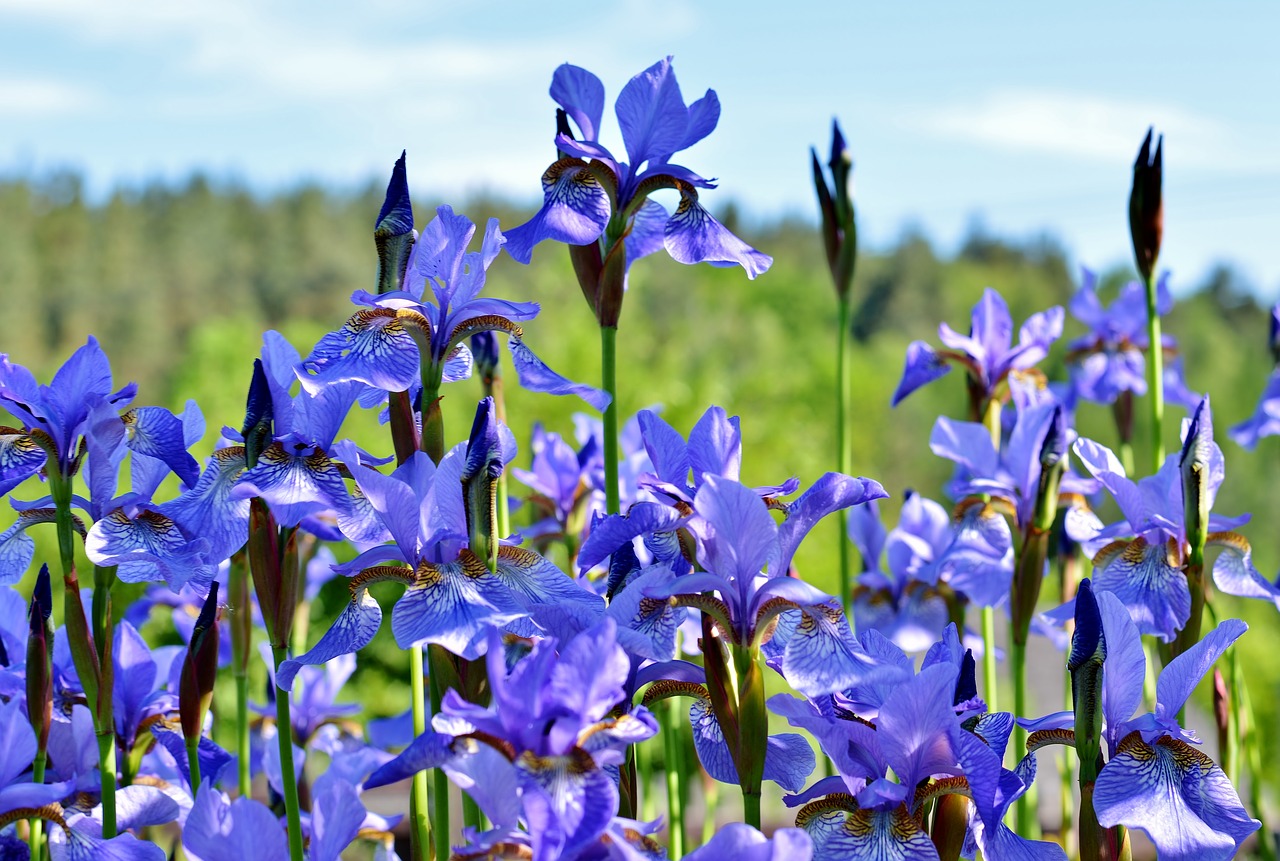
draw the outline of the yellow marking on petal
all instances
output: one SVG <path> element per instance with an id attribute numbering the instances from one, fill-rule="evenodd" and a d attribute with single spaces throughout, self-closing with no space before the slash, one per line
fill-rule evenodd
<path id="1" fill-rule="evenodd" d="M 225 465 L 227 462 L 245 458 L 245 449 L 243 445 L 236 445 L 218 449 L 213 452 L 213 458 L 218 461 L 220 465 Z"/>
<path id="2" fill-rule="evenodd" d="M 1217 546 L 1229 550 L 1233 550 L 1243 555 L 1251 553 L 1251 545 L 1245 537 L 1235 532 L 1216 532 L 1208 535 L 1206 539 L 1206 546 Z"/>
<path id="3" fill-rule="evenodd" d="M 795 823 L 797 827 L 804 828 L 813 819 L 828 813 L 836 812 L 853 813 L 858 810 L 856 800 L 852 795 L 845 793 L 834 793 L 813 801 L 801 807 L 796 816 Z"/>
<path id="4" fill-rule="evenodd" d="M 350 579 L 349 584 L 349 589 L 353 600 L 357 599 L 358 593 L 373 583 L 380 582 L 396 582 L 408 585 L 413 585 L 415 581 L 415 574 L 408 567 L 384 565 L 366 568 Z"/>
<path id="5" fill-rule="evenodd" d="M 1055 744 L 1061 744 L 1074 747 L 1075 741 L 1075 734 L 1073 729 L 1060 728 L 1056 729 L 1042 730 L 1031 733 L 1027 738 L 1026 747 L 1028 753 L 1034 752 L 1043 747 Z"/>
<path id="6" fill-rule="evenodd" d="M 67 826 L 64 816 L 64 810 L 57 802 L 37 808 L 21 808 L 0 814 L 0 829 L 24 819 L 40 818 L 53 822 L 67 831 Z"/>
<path id="7" fill-rule="evenodd" d="M 913 808 L 920 809 L 923 803 L 937 799 L 945 795 L 960 795 L 965 797 L 972 798 L 971 788 L 966 778 L 961 776 L 954 776 L 930 781 L 918 787 L 915 794 Z"/>
<path id="8" fill-rule="evenodd" d="M 514 337 L 519 338 L 523 336 L 523 329 L 511 320 L 498 315 L 483 315 L 460 323 L 454 328 L 449 337 L 449 343 L 458 343 L 463 339 L 484 331 L 503 331 Z"/>
<path id="9" fill-rule="evenodd" d="M 648 687 L 642 699 L 642 704 L 648 707 L 651 703 L 677 696 L 686 696 L 697 699 L 709 700 L 709 692 L 705 686 L 692 682 L 666 679 L 662 679 L 655 682 Z"/>
<path id="10" fill-rule="evenodd" d="M 517 758 L 517 763 L 531 773 L 545 773 L 563 769 L 568 775 L 583 775 L 593 772 L 598 769 L 590 754 L 581 748 L 575 747 L 565 755 L 541 757 L 529 751 L 524 751 Z"/>
<path id="11" fill-rule="evenodd" d="M 1126 559 L 1130 559 L 1128 552 L 1131 545 L 1140 543 L 1145 549 L 1145 541 L 1140 539 L 1132 540 L 1117 540 L 1106 545 L 1097 552 L 1093 559 L 1094 568 L 1100 570 L 1106 568 L 1114 559 L 1123 555 Z M 1138 559 L 1140 559 L 1143 551 L 1139 551 Z"/>

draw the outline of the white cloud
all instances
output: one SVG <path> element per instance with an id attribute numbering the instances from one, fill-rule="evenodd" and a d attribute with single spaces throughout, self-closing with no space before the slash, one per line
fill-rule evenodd
<path id="1" fill-rule="evenodd" d="M 1178 164 L 1190 168 L 1228 172 L 1280 170 L 1280 161 L 1273 155 L 1257 153 L 1245 134 L 1214 118 L 1173 105 L 1053 90 L 1003 89 L 972 101 L 952 105 L 915 117 L 910 124 L 941 136 L 1015 152 L 1039 153 L 1113 163 L 1119 160 L 1132 160 L 1147 125 L 1152 125 L 1175 146 Z"/>
<path id="2" fill-rule="evenodd" d="M 51 116 L 68 114 L 82 110 L 92 103 L 91 95 L 84 89 L 53 80 L 26 78 L 0 78 L 0 116 L 9 117 Z"/>

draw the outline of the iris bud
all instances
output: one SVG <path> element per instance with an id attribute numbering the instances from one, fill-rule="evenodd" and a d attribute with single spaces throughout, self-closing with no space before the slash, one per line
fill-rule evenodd
<path id="1" fill-rule="evenodd" d="M 1276 304 L 1271 310 L 1270 325 L 1270 347 L 1273 359 L 1276 364 L 1280 366 L 1280 304 Z"/>
<path id="2" fill-rule="evenodd" d="M 815 151 L 811 149 L 811 167 L 821 215 L 824 246 L 837 294 L 840 298 L 847 297 L 852 282 L 857 248 L 855 212 L 852 200 L 851 178 L 853 161 L 837 121 L 833 121 L 830 157 L 826 166 L 831 176 L 830 186 Z"/>
<path id="3" fill-rule="evenodd" d="M 1162 181 L 1162 135 L 1157 139 L 1154 154 L 1151 150 L 1153 130 L 1149 128 L 1133 168 L 1133 180 L 1129 202 L 1129 216 L 1131 235 L 1137 266 L 1144 279 L 1150 281 L 1160 250 L 1163 226 Z"/>
<path id="4" fill-rule="evenodd" d="M 503 473 L 502 437 L 492 398 L 484 398 L 478 405 L 470 436 L 462 478 L 470 547 L 475 556 L 486 561 L 492 571 L 496 565 L 497 541 L 495 537 L 497 518 L 497 479 Z"/>
<path id="5" fill-rule="evenodd" d="M 496 334 L 492 331 L 482 331 L 470 337 L 470 348 L 473 358 L 475 370 L 485 387 L 491 386 L 493 382 L 500 374 L 500 355 Z"/>
<path id="6" fill-rule="evenodd" d="M 212 698 L 217 667 L 219 644 L 218 627 L 218 584 L 215 580 L 196 622 L 183 665 L 179 689 L 179 711 L 183 734 L 188 739 L 199 738 L 204 718 Z"/>
<path id="7" fill-rule="evenodd" d="M 381 294 L 401 289 L 411 250 L 418 235 L 413 228 L 413 215 L 407 182 L 404 151 L 396 162 L 386 192 L 384 203 L 375 223 L 374 237 L 378 258 L 377 292 Z"/>
<path id="8" fill-rule="evenodd" d="M 1065 414 L 1061 407 L 1055 407 L 1048 429 L 1039 453 L 1041 468 L 1035 511 L 1035 527 L 1043 532 L 1050 529 L 1056 516 L 1061 479 L 1065 469 L 1065 458 L 1070 439 Z"/>
<path id="9" fill-rule="evenodd" d="M 50 575 L 48 565 L 42 565 L 33 593 L 29 609 L 29 632 L 26 661 L 26 688 L 28 717 L 41 751 L 46 750 L 52 713 L 52 679 L 51 658 L 53 647 L 54 629 L 51 617 L 52 601 Z"/>
<path id="10" fill-rule="evenodd" d="M 262 452 L 268 445 L 273 435 L 273 403 L 270 386 L 266 376 L 265 369 L 260 359 L 255 359 L 253 374 L 246 403 L 246 412 L 242 432 L 245 447 L 246 469 L 253 468 Z"/>
<path id="11" fill-rule="evenodd" d="M 1076 597 L 1075 624 L 1067 666 L 1072 676 L 1072 690 L 1075 718 L 1075 743 L 1081 764 L 1082 782 L 1091 782 L 1096 779 L 1101 757 L 1100 737 L 1102 724 L 1102 684 L 1106 647 L 1100 611 L 1089 579 L 1081 581 Z"/>
<path id="12" fill-rule="evenodd" d="M 1180 458 L 1180 468 L 1182 484 L 1185 522 L 1187 539 L 1192 556 L 1197 558 L 1202 554 L 1207 536 L 1211 503 L 1209 484 L 1211 468 L 1211 460 L 1214 448 L 1211 413 L 1207 394 L 1194 413 L 1187 431 Z"/>

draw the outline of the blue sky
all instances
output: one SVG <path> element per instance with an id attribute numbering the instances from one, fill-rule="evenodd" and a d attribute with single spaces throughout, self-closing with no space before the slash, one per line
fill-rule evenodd
<path id="1" fill-rule="evenodd" d="M 197 169 L 269 191 L 310 179 L 345 188 L 383 177 L 401 148 L 408 148 L 411 185 L 422 196 L 451 198 L 482 189 L 533 202 L 551 152 L 552 108 L 546 91 L 555 66 L 568 60 L 600 75 L 611 101 L 627 78 L 671 53 L 687 102 L 714 87 L 723 105 L 720 126 L 681 161 L 722 184 L 703 198 L 710 206 L 733 198 L 753 216 L 814 215 L 806 149 L 827 146 L 831 116 L 839 116 L 856 159 L 855 184 L 862 234 L 871 245 L 889 243 L 911 224 L 950 249 L 977 217 L 995 234 L 1022 237 L 1049 231 L 1063 239 L 1076 262 L 1102 269 L 1129 260 L 1126 203 L 1132 161 L 1148 123 L 1166 133 L 1166 230 L 1163 262 L 1183 289 L 1201 278 L 1216 260 L 1232 261 L 1267 301 L 1280 298 L 1280 110 L 1280 61 L 1272 43 L 1280 28 L 1280 3 L 1033 3 L 629 2 L 595 4 L 332 2 L 0 0 L 0 174 L 31 175 L 66 166 L 83 171 L 94 194 L 160 177 L 178 180 Z M 606 112 L 604 143 L 619 143 L 611 111 Z"/>

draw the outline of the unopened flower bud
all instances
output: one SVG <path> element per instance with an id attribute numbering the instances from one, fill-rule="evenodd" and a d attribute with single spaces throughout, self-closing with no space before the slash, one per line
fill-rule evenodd
<path id="1" fill-rule="evenodd" d="M 1082 767 L 1082 773 L 1096 776 L 1096 768 L 1101 759 L 1102 699 L 1103 668 L 1106 656 L 1106 646 L 1100 611 L 1089 579 L 1081 581 L 1076 597 L 1075 612 L 1075 624 L 1067 666 L 1070 671 L 1075 720 L 1075 745 Z"/>
<path id="2" fill-rule="evenodd" d="M 1132 186 L 1129 204 L 1129 216 L 1131 235 L 1137 266 L 1144 279 L 1150 282 L 1160 250 L 1163 226 L 1162 183 L 1162 135 L 1157 139 L 1154 154 L 1151 150 L 1153 130 L 1149 129 L 1134 165 Z"/>
<path id="3" fill-rule="evenodd" d="M 1180 468 L 1183 494 L 1185 527 L 1188 544 L 1193 556 L 1198 557 L 1202 554 L 1207 537 L 1212 500 L 1210 485 L 1211 463 L 1214 451 L 1212 420 L 1208 394 L 1206 395 L 1195 411 L 1188 427 L 1180 458 Z"/>
<path id="4" fill-rule="evenodd" d="M 855 214 L 852 198 L 851 178 L 853 161 L 837 122 L 833 120 L 831 150 L 827 165 L 832 179 L 829 186 L 816 152 L 811 149 L 811 167 L 821 215 L 824 246 L 838 297 L 848 296 L 853 278 L 857 247 Z"/>
<path id="5" fill-rule="evenodd" d="M 404 151 L 395 163 L 382 208 L 375 223 L 374 237 L 379 261 L 377 281 L 377 292 L 381 294 L 401 289 L 412 247 L 418 235 L 413 228 L 413 215 L 406 175 Z"/>
<path id="6" fill-rule="evenodd" d="M 218 583 L 214 581 L 196 622 L 183 663 L 179 689 L 179 708 L 182 731 L 187 739 L 198 738 L 201 733 L 204 718 L 212 698 L 217 668 L 219 646 L 218 621 Z"/>
<path id="7" fill-rule="evenodd" d="M 42 565 L 34 589 L 29 609 L 29 633 L 26 660 L 26 686 L 28 719 L 37 738 L 38 750 L 46 750 L 52 714 L 52 676 L 51 657 L 53 649 L 54 629 L 51 617 L 52 601 L 50 575 L 48 565 Z"/>
<path id="8" fill-rule="evenodd" d="M 271 390 L 265 369 L 260 359 L 255 359 L 253 375 L 246 402 L 246 410 L 242 433 L 244 443 L 247 469 L 253 468 L 262 452 L 269 444 L 273 434 L 273 402 Z"/>
<path id="9" fill-rule="evenodd" d="M 475 372 L 486 385 L 500 375 L 500 354 L 496 334 L 492 331 L 482 331 L 470 337 L 470 348 L 473 358 Z"/>
<path id="10" fill-rule="evenodd" d="M 1274 363 L 1280 366 L 1280 304 L 1276 304 L 1271 310 L 1270 323 L 1270 332 L 1269 343 Z"/>
<path id="11" fill-rule="evenodd" d="M 473 553 L 492 567 L 496 562 L 497 540 L 495 536 L 497 520 L 497 480 L 504 468 L 502 428 L 496 417 L 493 398 L 484 398 L 478 406 L 469 440 L 466 459 L 462 474 L 462 481 L 470 546 Z"/>

